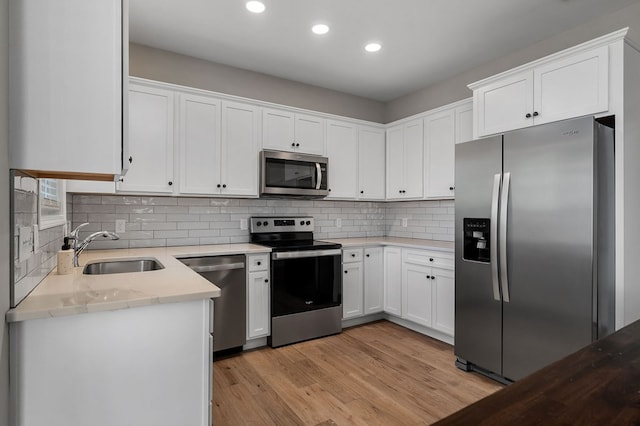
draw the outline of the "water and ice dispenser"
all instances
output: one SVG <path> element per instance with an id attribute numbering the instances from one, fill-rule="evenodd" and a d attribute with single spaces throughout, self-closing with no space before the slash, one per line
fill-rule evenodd
<path id="1" fill-rule="evenodd" d="M 490 230 L 490 219 L 482 218 L 463 218 L 463 224 L 464 232 L 463 259 L 473 261 L 488 263 L 490 262 L 490 238 L 489 234 Z"/>

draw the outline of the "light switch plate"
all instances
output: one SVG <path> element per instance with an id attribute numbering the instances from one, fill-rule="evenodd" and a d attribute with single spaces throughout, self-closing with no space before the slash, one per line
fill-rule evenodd
<path id="1" fill-rule="evenodd" d="M 242 218 L 241 220 L 240 218 L 240 229 L 243 230 L 247 230 L 248 228 L 248 222 L 246 218 Z"/>
<path id="2" fill-rule="evenodd" d="M 116 219 L 115 222 L 115 232 L 118 233 L 125 233 L 126 231 L 126 229 L 125 220 L 121 219 Z"/>
<path id="3" fill-rule="evenodd" d="M 342 220 L 341 218 L 337 218 L 336 221 L 336 226 L 337 228 L 341 228 L 342 226 Z"/>
<path id="4" fill-rule="evenodd" d="M 402 218 L 402 227 L 406 228 L 408 225 L 408 218 Z"/>

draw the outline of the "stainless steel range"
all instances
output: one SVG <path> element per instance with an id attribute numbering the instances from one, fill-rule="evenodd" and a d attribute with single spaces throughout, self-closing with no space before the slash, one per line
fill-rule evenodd
<path id="1" fill-rule="evenodd" d="M 314 222 L 313 217 L 297 217 L 252 217 L 250 223 L 251 242 L 271 247 L 271 337 L 267 340 L 271 346 L 275 347 L 341 332 L 342 310 L 341 306 L 342 292 L 341 255 L 341 244 L 313 240 Z"/>

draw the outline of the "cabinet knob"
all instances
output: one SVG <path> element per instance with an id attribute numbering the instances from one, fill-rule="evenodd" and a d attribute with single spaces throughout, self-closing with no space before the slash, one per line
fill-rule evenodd
<path id="1" fill-rule="evenodd" d="M 436 277 L 435 276 L 431 276 L 431 278 L 433 281 Z"/>
<path id="2" fill-rule="evenodd" d="M 533 116 L 535 117 L 539 116 L 539 113 L 536 111 L 534 111 Z"/>
<path id="3" fill-rule="evenodd" d="M 346 274 L 349 272 L 346 270 L 343 272 Z"/>
<path id="4" fill-rule="evenodd" d="M 169 186 L 172 186 L 173 184 L 172 180 L 171 182 L 170 180 L 168 183 Z"/>
<path id="5" fill-rule="evenodd" d="M 128 160 L 130 164 L 131 162 L 132 164 L 133 159 L 131 155 Z"/>
<path id="6" fill-rule="evenodd" d="M 227 187 L 226 184 L 223 184 L 222 187 L 225 188 Z"/>
<path id="7" fill-rule="evenodd" d="M 294 143 L 292 143 L 291 146 L 294 147 L 297 145 Z"/>
<path id="8" fill-rule="evenodd" d="M 216 187 L 219 188 L 222 186 L 219 184 L 217 184 Z"/>
<path id="9" fill-rule="evenodd" d="M 124 182 L 124 178 L 122 177 L 120 177 L 119 180 L 120 182 Z"/>
<path id="10" fill-rule="evenodd" d="M 360 194 L 364 194 L 364 191 L 362 190 L 361 189 Z"/>
<path id="11" fill-rule="evenodd" d="M 264 282 L 267 283 L 269 282 L 269 279 L 264 279 Z"/>
<path id="12" fill-rule="evenodd" d="M 449 190 L 453 191 L 455 188 L 455 186 L 451 186 L 450 185 Z"/>
<path id="13" fill-rule="evenodd" d="M 298 143 L 296 143 L 295 146 L 298 147 L 301 145 Z"/>
<path id="14" fill-rule="evenodd" d="M 330 189 L 329 187 L 328 192 L 331 192 L 331 188 Z"/>
<path id="15" fill-rule="evenodd" d="M 261 265 L 261 261 L 257 261 L 256 263 L 258 267 L 259 266 Z"/>
<path id="16" fill-rule="evenodd" d="M 426 276 L 427 279 L 431 279 L 431 276 L 430 275 L 426 275 Z"/>
<path id="17" fill-rule="evenodd" d="M 366 254 L 366 257 L 370 257 L 370 254 Z"/>
<path id="18" fill-rule="evenodd" d="M 432 262 L 435 260 L 433 258 L 429 258 L 429 261 Z"/>
<path id="19" fill-rule="evenodd" d="M 355 253 L 352 253 L 351 256 L 354 257 L 356 256 Z"/>
<path id="20" fill-rule="evenodd" d="M 525 116 L 525 118 L 531 118 L 532 117 L 531 113 L 527 113 Z"/>

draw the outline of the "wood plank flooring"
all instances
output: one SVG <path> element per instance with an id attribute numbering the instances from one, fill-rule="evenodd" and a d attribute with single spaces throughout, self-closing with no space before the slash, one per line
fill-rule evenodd
<path id="1" fill-rule="evenodd" d="M 343 330 L 341 334 L 279 348 L 263 348 L 216 361 L 214 365 L 214 396 L 213 417 L 215 426 L 240 425 L 419 425 L 432 423 L 502 388 L 500 384 L 473 373 L 465 373 L 455 368 L 453 350 L 451 346 L 386 321 L 381 321 Z"/>

